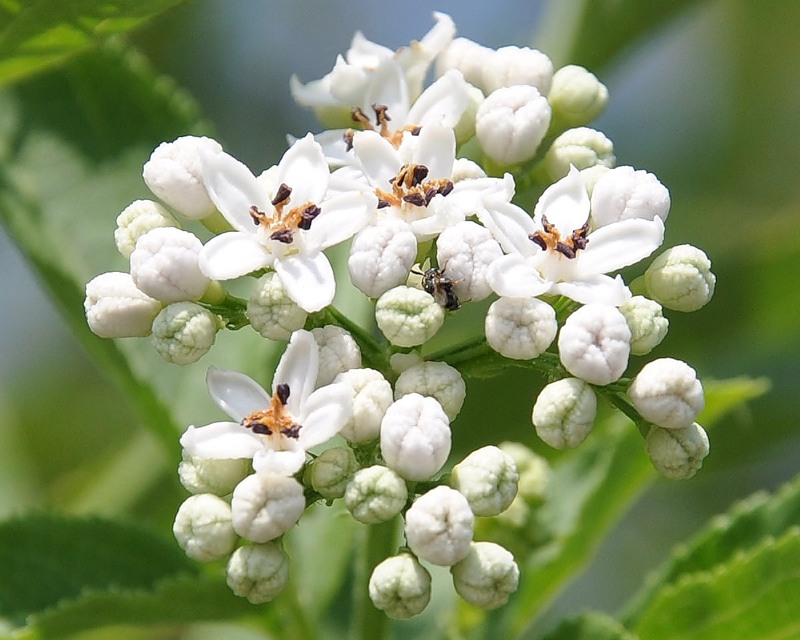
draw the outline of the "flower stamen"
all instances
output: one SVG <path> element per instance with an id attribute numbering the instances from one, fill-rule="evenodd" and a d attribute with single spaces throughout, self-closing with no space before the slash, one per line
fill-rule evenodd
<path id="1" fill-rule="evenodd" d="M 547 218 L 543 214 L 542 219 L 542 224 L 543 230 L 538 230 L 527 237 L 544 251 L 553 251 L 559 253 L 569 259 L 574 259 L 577 255 L 578 250 L 585 249 L 589 240 L 587 236 L 589 229 L 589 223 L 587 222 L 579 228 L 572 231 L 569 237 L 562 240 L 559 230 L 555 226 L 548 222 Z"/>
<path id="2" fill-rule="evenodd" d="M 285 211 L 290 201 L 292 189 L 283 182 L 278 188 L 275 196 L 271 201 L 275 212 L 271 215 L 259 210 L 257 206 L 252 205 L 248 211 L 256 226 L 262 226 L 270 232 L 269 239 L 290 245 L 293 241 L 293 234 L 296 229 L 309 230 L 313 221 L 321 212 L 320 207 L 310 201 L 298 206 L 292 207 Z"/>
<path id="3" fill-rule="evenodd" d="M 388 106 L 383 104 L 375 103 L 371 105 L 375 115 L 375 124 L 373 124 L 361 108 L 356 107 L 351 110 L 351 119 L 362 127 L 362 130 L 376 131 L 384 138 L 390 142 L 395 149 L 399 148 L 403 138 L 403 133 L 407 131 L 413 136 L 418 136 L 421 130 L 421 126 L 415 125 L 408 125 L 400 128 L 393 132 L 390 129 L 388 123 L 392 120 L 388 113 Z M 351 150 L 353 146 L 353 138 L 356 132 L 352 129 L 348 129 L 343 135 L 347 151 Z"/>
<path id="4" fill-rule="evenodd" d="M 242 426 L 251 430 L 256 434 L 269 437 L 274 440 L 284 438 L 298 439 L 300 430 L 302 426 L 296 423 L 291 415 L 286 409 L 286 404 L 290 395 L 290 387 L 286 384 L 278 384 L 268 409 L 256 411 L 244 418 L 241 422 Z"/>
<path id="5" fill-rule="evenodd" d="M 453 190 L 454 186 L 451 180 L 442 178 L 425 181 L 429 171 L 427 166 L 420 164 L 405 164 L 390 182 L 392 189 L 391 193 L 377 188 L 376 193 L 379 199 L 378 208 L 390 206 L 401 208 L 404 202 L 418 207 L 427 207 L 436 195 L 441 195 L 445 196 Z"/>

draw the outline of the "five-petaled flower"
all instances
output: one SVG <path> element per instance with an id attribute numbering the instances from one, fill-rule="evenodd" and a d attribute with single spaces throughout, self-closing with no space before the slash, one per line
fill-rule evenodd
<path id="1" fill-rule="evenodd" d="M 275 373 L 271 395 L 249 377 L 241 373 L 213 368 L 209 369 L 207 376 L 208 389 L 213 401 L 234 420 L 218 422 L 197 428 L 191 425 L 181 438 L 181 444 L 189 455 L 202 458 L 221 459 L 252 458 L 255 471 L 291 476 L 304 465 L 307 450 L 330 439 L 345 425 L 352 413 L 352 390 L 340 382 L 314 389 L 318 371 L 318 348 L 311 332 L 301 330 L 294 333 Z"/>

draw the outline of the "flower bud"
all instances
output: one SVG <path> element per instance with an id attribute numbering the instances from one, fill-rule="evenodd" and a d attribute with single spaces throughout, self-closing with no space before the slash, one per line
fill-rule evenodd
<path id="1" fill-rule="evenodd" d="M 184 488 L 192 494 L 207 493 L 222 496 L 229 494 L 240 481 L 252 472 L 252 461 L 246 458 L 234 459 L 215 459 L 192 456 L 184 452 L 183 459 L 178 468 L 179 479 Z"/>
<path id="2" fill-rule="evenodd" d="M 687 479 L 693 477 L 702 466 L 702 462 L 709 452 L 709 440 L 705 431 L 698 423 L 693 423 L 684 429 L 666 429 L 655 426 L 651 427 L 645 442 L 647 453 L 653 465 L 659 473 L 670 479 Z"/>
<path id="3" fill-rule="evenodd" d="M 302 485 L 292 477 L 268 473 L 256 473 L 247 477 L 238 484 L 234 490 L 231 505 L 234 530 L 240 535 L 254 542 L 267 542 L 280 536 L 295 525 L 305 509 L 305 501 Z"/>
<path id="4" fill-rule="evenodd" d="M 289 561 L 288 557 L 277 543 L 267 543 L 266 544 L 244 545 L 238 548 L 232 555 L 227 565 L 226 572 L 226 583 L 236 596 L 245 598 L 253 604 L 262 604 L 270 601 L 277 597 L 285 587 L 288 581 Z"/>
<path id="5" fill-rule="evenodd" d="M 598 165 L 613 167 L 615 163 L 612 141 L 600 131 L 585 127 L 578 127 L 565 131 L 555 139 L 545 155 L 543 161 L 549 176 L 553 180 L 559 180 L 568 174 L 571 166 L 581 170 Z"/>
<path id="6" fill-rule="evenodd" d="M 406 552 L 387 558 L 375 567 L 369 581 L 369 596 L 374 606 L 392 619 L 406 619 L 417 615 L 423 611 L 430 601 L 431 591 L 431 576 L 412 554 Z"/>
<path id="7" fill-rule="evenodd" d="M 596 182 L 591 195 L 591 217 L 595 228 L 625 219 L 642 219 L 653 220 L 657 217 L 666 222 L 671 203 L 669 192 L 656 176 L 643 170 L 636 170 L 629 166 L 619 166 L 608 171 Z"/>
<path id="8" fill-rule="evenodd" d="M 668 332 L 668 319 L 663 317 L 661 304 L 642 296 L 634 296 L 619 307 L 620 312 L 624 315 L 631 331 L 631 352 L 635 355 L 645 355 L 654 349 L 661 342 Z"/>
<path id="9" fill-rule="evenodd" d="M 162 308 L 161 303 L 139 290 L 128 273 L 116 272 L 107 272 L 97 276 L 87 283 L 84 305 L 88 325 L 95 334 L 104 338 L 143 337 L 150 334 L 153 320 Z"/>
<path id="10" fill-rule="evenodd" d="M 410 347 L 420 345 L 433 337 L 443 324 L 445 315 L 444 308 L 437 303 L 431 295 L 421 290 L 405 286 L 398 286 L 381 295 L 376 304 L 376 322 L 381 331 L 392 344 L 402 347 Z"/>
<path id="11" fill-rule="evenodd" d="M 380 449 L 387 466 L 407 480 L 426 480 L 431 478 L 442 468 L 448 457 L 451 445 L 451 434 L 448 417 L 437 400 L 412 392 L 395 401 L 388 409 L 381 423 L 380 436 Z"/>
<path id="12" fill-rule="evenodd" d="M 652 361 L 645 365 L 631 383 L 628 394 L 634 407 L 644 419 L 661 427 L 675 429 L 685 428 L 692 424 L 705 404 L 702 384 L 697 378 L 695 370 L 684 362 L 671 358 L 661 358 Z"/>
<path id="13" fill-rule="evenodd" d="M 500 545 L 490 542 L 471 542 L 469 555 L 450 568 L 456 592 L 467 602 L 484 609 L 494 609 L 506 604 L 510 595 L 517 590 L 519 579 L 519 569 L 512 554 Z"/>
<path id="14" fill-rule="evenodd" d="M 183 136 L 172 142 L 164 142 L 156 148 L 143 168 L 144 181 L 153 193 L 179 213 L 191 219 L 202 219 L 212 214 L 216 210 L 208 195 L 202 177 L 201 153 L 220 153 L 223 149 L 216 141 L 205 137 Z"/>
<path id="15" fill-rule="evenodd" d="M 442 362 L 422 362 L 414 366 L 410 367 L 401 373 L 395 384 L 394 398 L 398 399 L 411 393 L 417 393 L 421 395 L 435 398 L 440 404 L 450 421 L 454 420 L 460 411 L 466 395 L 466 386 L 460 373 L 454 368 Z"/>
<path id="16" fill-rule="evenodd" d="M 546 385 L 537 398 L 532 411 L 532 421 L 538 436 L 547 444 L 557 449 L 572 448 L 580 444 L 587 436 L 591 429 L 596 416 L 597 399 L 589 384 L 578 378 L 565 378 Z"/>
<path id="17" fill-rule="evenodd" d="M 711 262 L 703 251 L 693 246 L 684 244 L 668 249 L 655 259 L 645 272 L 644 276 L 647 295 L 669 309 L 685 312 L 695 311 L 709 302 L 714 292 L 716 277 L 711 271 Z"/>
<path id="18" fill-rule="evenodd" d="M 551 469 L 546 459 L 520 443 L 510 442 L 502 442 L 498 447 L 513 459 L 519 475 L 517 495 L 530 502 L 539 502 L 543 500 L 551 475 Z"/>
<path id="19" fill-rule="evenodd" d="M 558 346 L 561 362 L 572 375 L 593 384 L 605 385 L 618 380 L 626 369 L 630 352 L 631 332 L 624 315 L 616 308 L 608 305 L 594 303 L 585 305 L 574 312 L 569 316 L 561 329 L 558 339 Z"/>
<path id="20" fill-rule="evenodd" d="M 548 101 L 535 87 L 526 85 L 516 85 L 498 89 L 490 94 L 479 107 L 476 117 L 476 135 L 481 148 L 490 159 L 502 167 L 520 163 L 533 157 L 546 133 L 550 123 L 551 113 Z"/>
<path id="21" fill-rule="evenodd" d="M 353 337 L 344 329 L 335 325 L 327 325 L 311 331 L 319 350 L 319 369 L 316 384 L 317 388 L 331 383 L 340 373 L 361 367 L 361 352 Z"/>
<path id="22" fill-rule="evenodd" d="M 558 326 L 554 309 L 546 303 L 536 298 L 517 298 L 501 297 L 490 305 L 485 320 L 485 336 L 490 347 L 507 358 L 519 360 L 528 360 L 536 358 L 551 345 L 557 334 Z"/>
<path id="23" fill-rule="evenodd" d="M 599 81 L 595 75 L 583 67 L 576 65 L 566 65 L 556 71 L 553 75 L 552 82 L 548 97 L 553 112 L 554 118 L 568 126 L 580 126 L 588 124 L 603 112 L 607 104 L 609 95 L 606 86 Z"/>
<path id="24" fill-rule="evenodd" d="M 519 47 L 511 45 L 499 48 L 484 61 L 482 72 L 482 83 L 481 87 L 486 93 L 490 93 L 500 88 L 518 85 L 526 85 L 535 87 L 542 95 L 547 95 L 550 89 L 553 76 L 553 66 L 549 57 L 540 51 L 526 47 Z"/>
<path id="25" fill-rule="evenodd" d="M 396 218 L 387 217 L 375 224 L 366 227 L 353 237 L 348 263 L 348 267 L 352 283 L 367 296 L 376 298 L 391 289 L 404 283 L 416 258 L 417 252 L 417 240 L 409 224 Z"/>
<path id="26" fill-rule="evenodd" d="M 136 286 L 146 294 L 162 302 L 167 303 L 201 299 L 211 280 L 200 271 L 198 263 L 198 256 L 203 244 L 194 234 L 171 227 L 160 227 L 152 230 L 140 237 L 130 258 L 131 275 Z"/>
<path id="27" fill-rule="evenodd" d="M 516 495 L 519 476 L 513 458 L 497 447 L 489 445 L 473 451 L 453 467 L 451 474 L 451 485 L 465 496 L 474 514 L 478 516 L 495 516 L 506 510 Z"/>
<path id="28" fill-rule="evenodd" d="M 367 524 L 375 524 L 389 520 L 401 512 L 408 499 L 407 488 L 405 482 L 397 473 L 382 465 L 375 465 L 357 471 L 347 485 L 344 497 L 345 505 L 348 510 L 357 521 Z"/>
<path id="29" fill-rule="evenodd" d="M 234 548 L 238 539 L 231 522 L 231 508 L 226 501 L 212 494 L 199 494 L 188 497 L 178 509 L 173 526 L 173 533 L 179 545 L 191 559 L 201 562 L 212 562 L 226 557 Z"/>
<path id="30" fill-rule="evenodd" d="M 208 352 L 213 345 L 219 327 L 217 318 L 206 309 L 192 302 L 176 302 L 163 308 L 153 321 L 151 341 L 156 351 L 168 362 L 179 365 L 186 365 L 197 361 Z"/>
<path id="31" fill-rule="evenodd" d="M 405 535 L 409 548 L 419 557 L 433 564 L 443 566 L 451 566 L 464 559 L 469 552 L 473 534 L 474 517 L 467 500 L 461 493 L 454 489 L 440 485 L 417 498 L 406 513 Z"/>
<path id="32" fill-rule="evenodd" d="M 462 221 L 444 230 L 437 239 L 437 259 L 444 275 L 452 280 L 454 292 L 461 301 L 479 301 L 489 296 L 492 291 L 486 276 L 489 265 L 503 255 L 500 245 L 491 235 L 488 229 L 471 221 Z"/>
<path id="33" fill-rule="evenodd" d="M 348 483 L 352 475 L 358 468 L 354 453 L 350 448 L 342 447 L 334 447 L 325 450 L 311 463 L 309 471 L 311 487 L 327 500 L 332 500 L 343 496 Z"/>
<path id="34" fill-rule="evenodd" d="M 252 327 L 256 331 L 263 337 L 273 340 L 289 340 L 293 332 L 303 327 L 309 314 L 293 301 L 286 292 L 276 272 L 271 271 L 266 273 L 257 280 L 249 296 L 246 313 Z"/>
<path id="35" fill-rule="evenodd" d="M 483 69 L 490 58 L 496 53 L 491 49 L 466 38 L 461 37 L 453 40 L 445 50 L 438 56 L 436 70 L 439 77 L 451 69 L 456 69 L 460 71 L 467 82 L 479 88 L 483 88 Z"/>
<path id="36" fill-rule="evenodd" d="M 391 386 L 381 373 L 372 369 L 352 369 L 336 376 L 334 383 L 343 383 L 351 389 L 353 394 L 353 413 L 349 420 L 342 428 L 340 433 L 348 442 L 359 445 L 368 443 L 378 438 L 380 434 L 380 425 L 387 410 L 393 401 L 393 394 Z"/>
<path id="37" fill-rule="evenodd" d="M 140 237 L 152 229 L 164 227 L 179 227 L 179 223 L 165 207 L 151 200 L 136 200 L 123 210 L 116 219 L 117 228 L 114 233 L 115 242 L 119 251 L 125 258 L 129 258 L 135 247 L 136 243 Z"/>

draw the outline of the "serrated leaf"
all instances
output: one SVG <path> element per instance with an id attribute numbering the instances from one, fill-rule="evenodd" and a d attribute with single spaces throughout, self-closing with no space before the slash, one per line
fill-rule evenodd
<path id="1" fill-rule="evenodd" d="M 0 9 L 4 27 L 0 32 L 0 86 L 55 65 L 111 35 L 132 29 L 168 7 L 178 4 L 181 0 L 118 0 L 103 2 L 92 0 L 28 0 L 24 2 L 5 2 Z"/>
<path id="2" fill-rule="evenodd" d="M 797 637 L 800 632 L 800 622 L 797 615 L 797 604 L 800 600 L 800 528 L 794 527 L 779 539 L 768 537 L 757 546 L 707 571 L 690 574 L 662 590 L 632 628 L 643 638 L 650 640 L 730 640 L 762 640 Z"/>
<path id="3" fill-rule="evenodd" d="M 590 611 L 579 616 L 562 622 L 555 630 L 545 636 L 543 640 L 636 640 L 636 636 L 629 631 L 618 621 L 605 613 Z"/>
<path id="4" fill-rule="evenodd" d="M 16 617 L 50 608 L 63 599 L 74 598 L 86 589 L 131 588 L 147 588 L 165 576 L 194 571 L 193 565 L 185 556 L 174 541 L 155 534 L 137 525 L 93 518 L 74 518 L 45 514 L 38 514 L 3 522 L 0 526 L 0 609 L 0 615 Z"/>
<path id="5" fill-rule="evenodd" d="M 652 573 L 643 587 L 625 607 L 621 618 L 631 627 L 648 609 L 666 586 L 677 583 L 683 576 L 708 570 L 727 561 L 740 551 L 756 545 L 766 537 L 778 537 L 791 528 L 800 525 L 800 475 L 773 495 L 762 492 L 754 494 L 736 505 L 727 513 L 712 520 L 707 527 L 678 549 L 662 566 Z"/>

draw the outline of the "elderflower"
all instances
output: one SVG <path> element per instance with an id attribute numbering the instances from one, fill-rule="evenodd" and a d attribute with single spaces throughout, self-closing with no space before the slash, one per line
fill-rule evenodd
<path id="1" fill-rule="evenodd" d="M 237 540 L 232 524 L 231 506 L 225 500 L 213 494 L 199 494 L 188 497 L 181 505 L 176 515 L 173 527 L 173 533 L 179 545 L 189 557 L 200 562 L 212 562 L 228 556 L 234 548 Z"/>
<path id="2" fill-rule="evenodd" d="M 696 418 L 705 405 L 703 389 L 694 369 L 684 362 L 671 358 L 659 358 L 646 364 L 633 380 L 628 390 L 628 395 L 633 405 L 643 418 L 661 427 L 676 429 L 688 427 Z"/>
<path id="3" fill-rule="evenodd" d="M 646 451 L 657 471 L 667 478 L 674 479 L 687 479 L 693 477 L 701 467 L 704 459 L 709 454 L 709 440 L 705 431 L 698 423 L 693 423 L 687 427 L 680 429 L 666 429 L 655 426 L 651 428 L 646 439 Z"/>
<path id="4" fill-rule="evenodd" d="M 568 126 L 580 126 L 589 123 L 602 113 L 608 102 L 608 90 L 592 73 L 583 67 L 576 65 L 567 65 L 557 70 L 553 75 L 548 100 L 553 111 L 554 119 Z"/>
<path id="5" fill-rule="evenodd" d="M 703 251 L 690 245 L 678 245 L 667 250 L 656 258 L 643 275 L 648 296 L 670 309 L 685 312 L 694 311 L 704 306 L 713 295 L 717 277 L 711 272 L 711 262 Z"/>
<path id="6" fill-rule="evenodd" d="M 339 434 L 349 442 L 358 445 L 365 444 L 379 438 L 381 422 L 387 410 L 394 400 L 391 385 L 380 372 L 372 369 L 364 369 L 354 368 L 339 374 L 333 381 L 350 387 L 352 393 L 353 409 L 351 417 L 343 426 Z"/>
<path id="7" fill-rule="evenodd" d="M 616 160 L 613 151 L 613 144 L 610 139 L 601 132 L 587 127 L 580 127 L 566 130 L 553 141 L 544 158 L 543 162 L 550 178 L 556 180 L 562 178 L 568 174 L 572 166 L 580 170 L 600 165 L 610 168 L 614 166 Z"/>
<path id="8" fill-rule="evenodd" d="M 139 238 L 152 229 L 163 227 L 179 227 L 178 222 L 167 209 L 158 203 L 150 200 L 136 200 L 126 207 L 119 215 L 116 220 L 117 227 L 114 232 L 115 243 L 119 251 L 125 258 L 129 258 L 133 251 Z"/>
<path id="9" fill-rule="evenodd" d="M 375 311 L 376 323 L 381 331 L 392 344 L 403 347 L 417 346 L 429 340 L 441 327 L 444 322 L 445 314 L 443 307 L 436 303 L 434 297 L 425 291 L 405 286 L 398 286 L 384 293 L 377 301 Z"/>
<path id="10" fill-rule="evenodd" d="M 220 328 L 219 320 L 208 310 L 194 303 L 188 302 L 176 302 L 163 308 L 153 321 L 151 341 L 156 351 L 168 362 L 179 365 L 186 365 L 195 362 L 207 353 L 214 344 L 217 332 Z"/>
<path id="11" fill-rule="evenodd" d="M 302 486 L 295 478 L 271 473 L 255 473 L 242 480 L 234 489 L 231 501 L 231 511 L 233 527 L 237 534 L 254 542 L 266 542 L 278 538 L 295 525 L 305 510 L 306 504 Z"/>
<path id="12" fill-rule="evenodd" d="M 104 338 L 143 337 L 150 334 L 153 321 L 162 308 L 161 303 L 138 289 L 129 273 L 115 272 L 107 272 L 97 276 L 87 283 L 85 290 L 86 294 L 84 305 L 88 325 L 94 334 Z"/>
<path id="13" fill-rule="evenodd" d="M 546 303 L 536 298 L 507 298 L 501 297 L 490 306 L 485 319 L 485 333 L 487 342 L 495 351 L 508 358 L 518 360 L 529 360 L 537 357 L 548 348 L 555 338 L 558 328 L 554 309 Z"/>
<path id="14" fill-rule="evenodd" d="M 405 520 L 405 535 L 409 548 L 419 557 L 433 564 L 443 566 L 451 566 L 462 560 L 469 554 L 473 533 L 474 516 L 466 498 L 457 490 L 441 485 L 432 489 L 416 499 L 406 513 Z"/>
<path id="15" fill-rule="evenodd" d="M 344 495 L 345 506 L 357 521 L 367 524 L 375 524 L 389 520 L 398 514 L 406 504 L 408 498 L 408 494 L 405 482 L 397 473 L 382 465 L 374 465 L 355 472 L 346 487 Z"/>
<path id="16" fill-rule="evenodd" d="M 303 328 L 308 315 L 286 292 L 277 273 L 273 272 L 267 272 L 257 280 L 250 293 L 246 313 L 252 328 L 265 338 L 276 340 L 289 340 L 293 331 Z"/>
<path id="17" fill-rule="evenodd" d="M 460 373 L 454 368 L 442 362 L 421 362 L 407 368 L 399 375 L 395 385 L 394 397 L 398 399 L 410 393 L 414 393 L 435 398 L 440 404 L 450 420 L 454 420 L 460 411 L 466 396 L 466 386 Z"/>
<path id="18" fill-rule="evenodd" d="M 391 619 L 406 619 L 421 613 L 429 603 L 431 595 L 431 577 L 429 573 L 412 554 L 405 552 L 385 559 L 373 569 L 368 585 L 370 599 L 376 608 L 385 612 Z"/>
<path id="19" fill-rule="evenodd" d="M 454 466 L 451 472 L 451 485 L 466 497 L 474 514 L 478 516 L 495 516 L 507 509 L 516 495 L 519 475 L 513 458 L 499 448 L 491 445 L 473 451 L 460 462 Z"/>
<path id="20" fill-rule="evenodd" d="M 511 553 L 500 545 L 490 542 L 471 542 L 469 555 L 450 568 L 455 589 L 460 596 L 472 604 L 485 609 L 494 609 L 506 604 L 510 595 L 517 590 L 519 579 L 519 569 Z"/>
<path id="21" fill-rule="evenodd" d="M 288 582 L 289 558 L 279 545 L 275 543 L 269 542 L 264 544 L 252 544 L 244 545 L 235 550 L 228 562 L 226 569 L 226 583 L 235 595 L 245 598 L 253 604 L 261 604 L 269 602 L 282 592 Z"/>
<path id="22" fill-rule="evenodd" d="M 329 384 L 341 373 L 361 366 L 361 353 L 357 344 L 353 338 L 347 331 L 336 325 L 328 325 L 310 330 L 319 350 L 319 370 L 315 386 L 318 387 Z"/>
<path id="23" fill-rule="evenodd" d="M 590 385 L 578 378 L 565 378 L 546 385 L 539 394 L 532 410 L 532 421 L 538 436 L 547 444 L 557 449 L 572 448 L 577 446 L 586 438 L 592 427 L 596 416 L 597 398 Z"/>

